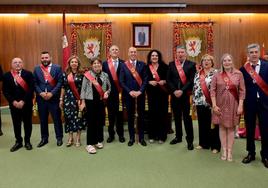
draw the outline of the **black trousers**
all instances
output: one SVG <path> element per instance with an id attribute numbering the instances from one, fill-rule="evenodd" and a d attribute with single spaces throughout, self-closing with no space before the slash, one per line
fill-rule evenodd
<path id="1" fill-rule="evenodd" d="M 11 116 L 12 118 L 13 126 L 16 142 L 22 144 L 23 140 L 21 134 L 21 125 L 23 121 L 24 133 L 25 133 L 24 140 L 25 143 L 30 143 L 30 139 L 32 131 L 32 106 L 26 106 L 21 109 L 13 108 L 15 107 L 10 107 Z"/>
<path id="2" fill-rule="evenodd" d="M 219 136 L 219 125 L 217 124 L 213 126 L 215 127 L 210 130 L 211 134 L 211 150 L 215 149 L 219 151 L 221 150 L 221 144 Z"/>
<path id="3" fill-rule="evenodd" d="M 98 143 L 99 142 L 103 142 L 104 138 L 103 128 L 105 124 L 105 111 L 104 102 L 101 100 L 85 100 L 86 106 L 86 114 L 85 114 L 87 122 L 87 145 L 94 145 Z"/>
<path id="4" fill-rule="evenodd" d="M 57 140 L 61 140 L 63 137 L 63 129 L 61 117 L 61 111 L 59 107 L 59 100 L 53 99 L 52 99 L 48 101 L 44 100 L 39 97 L 37 99 L 38 109 L 40 121 L 41 134 L 41 138 L 45 140 L 48 140 L 49 135 L 48 126 L 48 119 L 49 113 L 50 111 L 54 124 L 54 128 Z"/>
<path id="5" fill-rule="evenodd" d="M 175 128 L 176 136 L 178 139 L 182 139 L 183 134 L 182 131 L 182 117 L 183 117 L 185 132 L 186 130 L 186 139 L 187 143 L 193 143 L 194 136 L 193 135 L 193 128 L 192 119 L 190 115 L 190 101 L 189 96 L 185 95 L 183 95 L 179 98 L 177 98 L 174 96 L 172 96 L 172 107 L 175 123 Z"/>
<path id="6" fill-rule="evenodd" d="M 137 110 L 138 117 L 137 119 L 137 123 L 136 127 L 138 132 L 139 137 L 139 141 L 140 140 L 144 139 L 144 119 L 145 101 L 145 95 L 143 94 L 136 99 L 135 99 L 131 97 L 130 96 L 126 97 L 126 105 L 128 117 L 128 127 L 130 140 L 135 140 L 135 127 L 134 123 L 135 117 L 135 110 Z M 135 102 L 137 102 L 137 109 L 135 109 Z"/>
<path id="7" fill-rule="evenodd" d="M 260 153 L 262 158 L 264 158 L 268 159 L 268 108 L 267 104 L 263 104 L 263 103 L 260 99 L 256 99 L 256 101 L 255 105 L 249 105 L 245 104 L 245 115 L 244 115 L 247 133 L 247 150 L 249 154 L 254 155 L 256 154 L 255 147 L 255 135 L 256 119 L 257 115 L 259 120 L 259 125 L 261 137 L 261 151 Z"/>
<path id="8" fill-rule="evenodd" d="M 119 98 L 118 96 L 114 96 L 110 95 L 107 102 L 108 116 L 109 124 L 108 128 L 108 132 L 110 137 L 114 138 L 115 132 L 114 127 L 116 127 L 116 132 L 119 137 L 123 137 L 124 136 L 123 121 L 123 112 L 119 111 Z"/>
<path id="9" fill-rule="evenodd" d="M 211 126 L 211 108 L 208 106 L 201 105 L 197 105 L 196 107 L 198 119 L 198 123 L 199 137 L 199 145 L 203 147 L 205 149 L 209 149 L 211 145 L 211 136 L 210 132 Z"/>

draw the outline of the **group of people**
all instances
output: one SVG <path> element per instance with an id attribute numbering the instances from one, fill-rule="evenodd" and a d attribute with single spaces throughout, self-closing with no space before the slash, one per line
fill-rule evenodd
<path id="1" fill-rule="evenodd" d="M 30 141 L 32 126 L 31 121 L 34 91 L 36 92 L 36 98 L 40 120 L 41 140 L 37 147 L 41 147 L 47 144 L 49 135 L 48 126 L 48 117 L 49 111 L 52 116 L 58 146 L 62 146 L 63 130 L 61 115 L 61 108 L 64 115 L 64 124 L 65 132 L 68 133 L 67 147 L 81 145 L 81 131 L 87 128 L 87 144 L 86 149 L 88 153 L 95 154 L 98 149 L 102 149 L 104 140 L 103 127 L 105 123 L 105 106 L 107 106 L 109 123 L 107 143 L 114 142 L 116 132 L 120 143 L 125 143 L 123 124 L 123 107 L 126 107 L 129 136 L 128 147 L 137 142 L 143 146 L 147 145 L 144 136 L 145 99 L 147 93 L 150 123 L 148 129 L 149 142 L 165 143 L 167 136 L 168 99 L 171 94 L 171 105 L 175 122 L 176 137 L 170 141 L 172 145 L 182 142 L 182 119 L 184 123 L 188 151 L 194 149 L 193 141 L 194 139 L 192 118 L 190 114 L 191 100 L 190 96 L 193 95 L 192 99 L 193 107 L 197 112 L 199 128 L 199 144 L 196 149 L 211 149 L 214 154 L 222 150 L 221 159 L 232 161 L 232 152 L 235 128 L 239 123 L 240 117 L 244 111 L 245 123 L 247 130 L 247 145 L 248 155 L 243 159 L 242 163 L 249 163 L 255 159 L 255 153 L 254 134 L 257 116 L 261 135 L 261 155 L 264 166 L 268 168 L 268 131 L 266 114 L 268 116 L 268 63 L 260 59 L 260 45 L 252 44 L 247 47 L 248 53 L 248 59 L 245 65 L 239 70 L 235 68 L 232 56 L 224 53 L 220 61 L 220 70 L 214 69 L 214 58 L 207 54 L 203 56 L 199 65 L 187 59 L 187 53 L 184 46 L 177 46 L 175 60 L 166 65 L 159 50 L 151 50 L 148 54 L 146 63 L 138 60 L 136 48 L 132 47 L 128 48 L 128 60 L 124 61 L 119 58 L 119 48 L 115 45 L 110 47 L 109 58 L 103 62 L 99 59 L 91 60 L 91 69 L 85 72 L 81 71 L 81 62 L 77 56 L 71 56 L 68 61 L 68 67 L 63 73 L 59 65 L 53 64 L 49 52 L 41 52 L 41 64 L 36 66 L 33 74 L 23 68 L 23 61 L 19 58 L 13 58 L 11 65 L 12 70 L 3 75 L 3 92 L 9 103 L 15 134 L 16 142 L 10 151 L 15 151 L 23 147 L 23 140 L 21 136 L 21 123 L 24 123 L 25 136 L 24 140 L 26 149 L 33 149 Z"/>

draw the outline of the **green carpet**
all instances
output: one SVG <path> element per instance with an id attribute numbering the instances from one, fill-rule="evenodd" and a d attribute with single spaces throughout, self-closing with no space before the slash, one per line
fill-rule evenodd
<path id="1" fill-rule="evenodd" d="M 85 152 L 85 140 L 86 134 L 82 133 L 82 146 L 78 148 L 74 147 L 68 148 L 64 146 L 58 148 L 56 144 L 53 126 L 50 126 L 50 135 L 49 144 L 42 148 L 35 148 L 40 139 L 39 125 L 33 125 L 32 140 L 31 140 L 34 147 L 33 151 L 28 151 L 23 148 L 16 152 L 12 153 L 9 150 L 14 143 L 14 136 L 10 117 L 8 113 L 2 112 L 3 129 L 4 135 L 0 137 L 0 188 L 82 188 L 86 187 L 91 188 L 172 188 L 182 187 L 189 188 L 195 187 L 200 188 L 234 188 L 238 187 L 245 188 L 253 188 L 251 187 L 263 188 L 268 186 L 268 169 L 264 168 L 260 160 L 259 153 L 260 142 L 257 142 L 257 150 L 258 154 L 255 162 L 245 165 L 240 162 L 246 153 L 245 148 L 245 139 L 239 139 L 235 140 L 234 154 L 233 153 L 234 162 L 220 161 L 220 154 L 213 154 L 207 150 L 201 150 L 188 151 L 185 142 L 173 146 L 169 145 L 169 141 L 175 136 L 169 135 L 167 142 L 162 145 L 156 143 L 143 147 L 136 144 L 132 147 L 128 147 L 127 143 L 121 144 L 117 140 L 110 144 L 105 143 L 104 149 L 98 151 L 97 155 L 90 155 Z M 198 143 L 196 122 L 194 122 L 195 138 L 195 147 Z M 107 128 L 105 128 L 105 140 L 107 137 Z M 127 130 L 125 130 L 125 135 L 128 135 Z"/>

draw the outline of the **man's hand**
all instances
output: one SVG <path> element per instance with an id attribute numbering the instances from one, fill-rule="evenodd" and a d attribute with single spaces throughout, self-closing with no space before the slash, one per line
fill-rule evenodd
<path id="1" fill-rule="evenodd" d="M 180 98 L 182 96 L 183 92 L 182 90 L 176 90 L 175 89 L 174 94 L 177 98 Z"/>

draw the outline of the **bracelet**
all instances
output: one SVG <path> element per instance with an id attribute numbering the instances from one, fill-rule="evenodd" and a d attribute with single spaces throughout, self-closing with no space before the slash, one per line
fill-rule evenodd
<path id="1" fill-rule="evenodd" d="M 61 97 L 58 99 L 61 101 L 64 99 Z"/>

